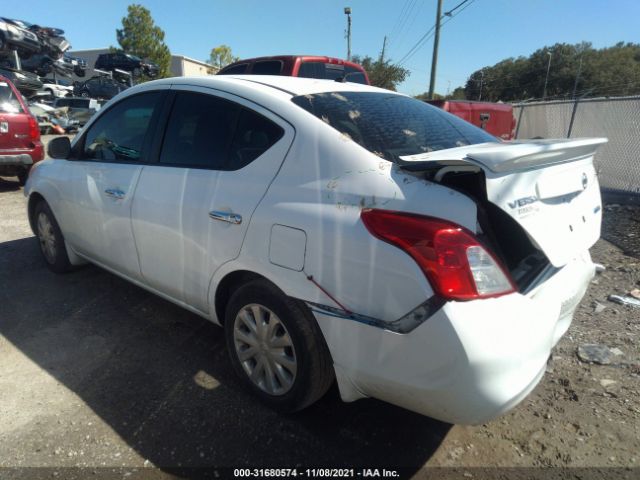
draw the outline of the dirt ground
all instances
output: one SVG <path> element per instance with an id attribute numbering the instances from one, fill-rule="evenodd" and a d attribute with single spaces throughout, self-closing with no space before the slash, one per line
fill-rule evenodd
<path id="1" fill-rule="evenodd" d="M 554 472 L 553 478 L 640 478 L 640 309 L 608 302 L 609 294 L 624 294 L 640 286 L 640 207 L 607 205 L 604 210 L 603 238 L 593 248 L 592 257 L 607 268 L 593 280 L 570 328 L 553 353 L 544 379 L 528 398 L 513 411 L 483 426 L 451 426 L 371 399 L 344 405 L 333 388 L 319 403 L 296 415 L 280 415 L 262 406 L 240 388 L 227 361 L 222 329 L 91 265 L 69 275 L 57 276 L 46 270 L 26 219 L 23 193 L 13 178 L 0 179 L 0 478 L 68 477 L 106 474 L 108 478 L 169 478 L 173 467 L 276 467 L 319 466 L 402 467 L 402 476 L 421 478 L 434 472 L 459 474 L 456 478 L 480 478 L 488 471 L 477 467 L 563 467 L 555 470 L 508 470 L 526 476 L 535 472 Z M 608 365 L 584 363 L 576 353 L 585 344 L 602 344 L 615 351 Z M 506 470 L 489 470 L 491 478 L 510 478 Z M 454 470 L 434 470 L 430 467 L 458 467 Z M 83 467 L 88 470 L 67 470 L 63 467 Z M 23 467 L 48 467 L 38 471 Z"/>

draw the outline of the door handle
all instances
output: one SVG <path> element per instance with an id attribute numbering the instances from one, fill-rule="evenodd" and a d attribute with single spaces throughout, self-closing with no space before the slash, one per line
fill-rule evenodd
<path id="1" fill-rule="evenodd" d="M 124 198 L 126 194 L 122 190 L 116 189 L 105 189 L 105 194 L 110 197 L 117 199 L 122 199 Z"/>
<path id="2" fill-rule="evenodd" d="M 213 219 L 223 221 L 234 224 L 242 224 L 242 219 L 241 215 L 233 213 L 228 212 L 216 211 L 209 212 L 209 217 Z"/>

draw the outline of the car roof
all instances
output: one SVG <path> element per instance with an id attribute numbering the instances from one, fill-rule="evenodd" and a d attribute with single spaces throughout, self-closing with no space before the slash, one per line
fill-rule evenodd
<path id="1" fill-rule="evenodd" d="M 396 94 L 398 93 L 368 85 L 351 82 L 340 82 L 332 80 L 282 76 L 256 75 L 226 75 L 222 76 L 176 77 L 153 81 L 143 84 L 150 86 L 164 84 L 187 85 L 210 87 L 214 88 L 234 85 L 249 90 L 263 91 L 270 90 L 272 94 L 279 95 L 294 96 L 333 92 L 374 92 Z"/>

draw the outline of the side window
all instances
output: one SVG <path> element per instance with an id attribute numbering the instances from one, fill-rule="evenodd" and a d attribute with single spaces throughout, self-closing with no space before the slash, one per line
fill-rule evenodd
<path id="1" fill-rule="evenodd" d="M 229 67 L 224 69 L 217 74 L 224 75 L 243 74 L 247 71 L 248 64 L 244 63 L 246 64 L 241 64 Z"/>
<path id="2" fill-rule="evenodd" d="M 346 81 L 349 82 L 364 84 L 367 84 L 366 78 L 364 73 L 360 70 L 350 66 L 345 66 Z"/>
<path id="3" fill-rule="evenodd" d="M 174 103 L 167 127 L 159 163 L 178 166 L 201 168 L 222 169 L 227 161 L 227 152 L 232 139 L 233 130 L 239 110 L 239 106 L 231 102 L 210 95 L 191 92 L 179 92 Z"/>
<path id="4" fill-rule="evenodd" d="M 280 75 L 282 70 L 283 62 L 281 61 L 259 61 L 254 64 L 252 70 L 252 74 L 259 75 Z"/>
<path id="5" fill-rule="evenodd" d="M 130 97 L 120 102 L 111 108 L 92 125 L 85 136 L 82 158 L 109 161 L 141 161 L 144 142 L 153 114 L 158 110 L 161 98 L 164 92 L 150 92 Z"/>
<path id="6" fill-rule="evenodd" d="M 345 69 L 343 65 L 325 64 L 325 69 L 324 78 L 326 79 L 335 80 L 339 78 L 343 78 L 345 74 Z"/>
<path id="7" fill-rule="evenodd" d="M 261 155 L 279 140 L 284 135 L 284 130 L 276 124 L 262 116 L 249 110 L 242 109 L 234 137 L 229 156 L 230 158 L 227 170 L 237 170 L 242 168 L 250 163 Z"/>
<path id="8" fill-rule="evenodd" d="M 324 78 L 324 64 L 319 62 L 303 62 L 300 67 L 298 74 L 299 77 L 311 78 L 315 78 L 320 79 Z"/>

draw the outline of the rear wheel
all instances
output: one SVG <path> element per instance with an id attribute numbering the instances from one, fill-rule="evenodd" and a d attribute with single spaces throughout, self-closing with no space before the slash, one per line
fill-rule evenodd
<path id="1" fill-rule="evenodd" d="M 41 252 L 49 269 L 57 273 L 65 273 L 72 269 L 66 250 L 64 238 L 57 222 L 47 203 L 42 201 L 36 205 L 34 212 L 34 221 Z"/>
<path id="2" fill-rule="evenodd" d="M 17 175 L 18 181 L 20 186 L 24 186 L 25 185 L 28 178 L 29 172 L 29 170 L 21 170 Z"/>
<path id="3" fill-rule="evenodd" d="M 333 371 L 331 357 L 317 322 L 306 306 L 301 302 L 287 297 L 268 281 L 261 279 L 245 284 L 233 294 L 226 309 L 225 322 L 225 337 L 232 364 L 236 372 L 248 389 L 271 407 L 281 411 L 290 412 L 299 410 L 313 403 L 326 393 L 333 381 Z"/>

